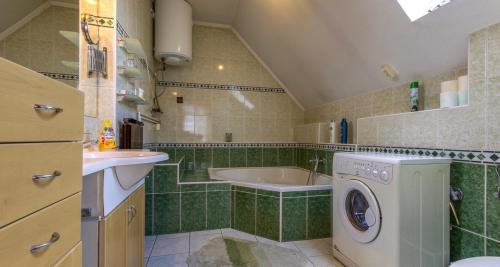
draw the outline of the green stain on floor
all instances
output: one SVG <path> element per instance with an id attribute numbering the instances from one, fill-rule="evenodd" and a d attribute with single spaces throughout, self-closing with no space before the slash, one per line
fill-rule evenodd
<path id="1" fill-rule="evenodd" d="M 198 251 L 194 253 L 188 258 L 187 262 L 191 267 L 214 266 L 254 267 L 270 267 L 274 266 L 279 267 L 283 266 L 296 267 L 300 267 L 311 266 L 306 256 L 299 251 L 268 244 L 231 238 L 215 238 L 210 241 Z"/>

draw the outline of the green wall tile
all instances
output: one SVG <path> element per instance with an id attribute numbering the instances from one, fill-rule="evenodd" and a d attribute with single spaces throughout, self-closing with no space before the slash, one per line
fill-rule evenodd
<path id="1" fill-rule="evenodd" d="M 246 148 L 230 148 L 230 167 L 246 167 Z"/>
<path id="2" fill-rule="evenodd" d="M 262 167 L 262 148 L 247 148 L 247 153 L 246 151 L 247 157 L 247 167 Z"/>
<path id="3" fill-rule="evenodd" d="M 229 191 L 231 188 L 231 184 L 229 183 L 208 183 L 207 186 L 207 190 L 210 191 Z"/>
<path id="4" fill-rule="evenodd" d="M 153 235 L 153 195 L 149 195 L 149 194 L 145 196 L 145 235 Z"/>
<path id="5" fill-rule="evenodd" d="M 450 182 L 451 186 L 459 187 L 464 193 L 464 199 L 454 203 L 460 223 L 460 227 L 476 233 L 483 233 L 484 227 L 484 165 L 463 163 L 451 163 Z M 454 220 L 451 220 L 451 224 L 455 224 Z"/>
<path id="6" fill-rule="evenodd" d="M 487 184 L 486 195 L 487 199 L 486 204 L 486 232 L 487 236 L 495 239 L 500 241 L 500 199 L 494 195 L 497 189 L 497 177 L 495 169 L 495 166 L 487 166 Z"/>
<path id="7" fill-rule="evenodd" d="M 155 165 L 154 168 L 154 192 L 156 193 L 179 192 L 179 187 L 177 183 L 177 165 Z"/>
<path id="8" fill-rule="evenodd" d="M 308 217 L 307 238 L 310 239 L 325 238 L 331 236 L 331 224 L 332 220 L 331 213 L 331 206 L 332 200 L 331 196 L 321 197 L 315 196 L 317 197 L 308 197 Z"/>
<path id="9" fill-rule="evenodd" d="M 233 191 L 234 190 L 242 192 L 246 192 L 255 194 L 256 193 L 256 189 L 254 188 L 239 186 L 234 186 L 234 187 Z"/>
<path id="10" fill-rule="evenodd" d="M 182 184 L 181 187 L 181 191 L 184 192 L 195 192 L 206 191 L 206 184 Z"/>
<path id="11" fill-rule="evenodd" d="M 280 192 L 272 191 L 257 189 L 257 194 L 265 195 L 267 196 L 280 197 Z"/>
<path id="12" fill-rule="evenodd" d="M 484 242 L 483 238 L 477 235 L 467 232 L 455 227 L 453 227 L 450 234 L 450 253 L 451 261 L 455 261 L 470 257 L 483 256 L 484 254 Z"/>
<path id="13" fill-rule="evenodd" d="M 212 164 L 214 168 L 228 168 L 229 166 L 229 148 L 213 148 L 213 164 Z"/>
<path id="14" fill-rule="evenodd" d="M 303 198 L 284 198 L 282 202 L 282 232 L 283 230 L 282 239 L 283 242 L 287 241 L 302 240 L 306 240 L 306 198 L 302 197 Z"/>
<path id="15" fill-rule="evenodd" d="M 176 149 L 176 160 L 180 160 L 183 156 L 184 157 L 185 165 L 185 169 L 195 168 L 194 167 L 194 149 L 192 148 L 180 148 Z"/>
<path id="16" fill-rule="evenodd" d="M 153 230 L 155 235 L 163 234 L 176 233 L 180 232 L 180 193 L 168 193 L 166 194 L 158 194 L 154 195 L 153 203 L 154 209 L 153 219 L 154 223 Z"/>
<path id="17" fill-rule="evenodd" d="M 278 166 L 296 166 L 295 153 L 295 149 L 293 148 L 279 148 L 278 151 Z"/>
<path id="18" fill-rule="evenodd" d="M 145 180 L 145 190 L 146 194 L 154 193 L 153 192 L 153 181 L 154 183 L 153 174 L 153 170 L 152 170 L 146 175 Z"/>
<path id="19" fill-rule="evenodd" d="M 234 226 L 233 228 L 238 230 L 252 234 L 255 234 L 255 200 L 256 195 L 237 191 L 235 191 L 235 199 L 234 208 L 235 206 L 234 215 Z"/>
<path id="20" fill-rule="evenodd" d="M 235 203 L 236 191 L 231 190 L 231 203 L 230 201 L 231 209 L 231 228 L 235 228 L 235 222 L 234 224 L 235 218 L 234 214 L 235 210 Z"/>
<path id="21" fill-rule="evenodd" d="M 307 196 L 308 191 L 298 191 L 294 192 L 283 192 L 283 197 L 303 197 Z"/>
<path id="22" fill-rule="evenodd" d="M 330 151 L 326 151 L 326 174 L 330 176 L 334 175 L 333 174 L 333 158 L 334 152 L 329 150 Z"/>
<path id="23" fill-rule="evenodd" d="M 157 152 L 162 152 L 168 154 L 169 158 L 169 160 L 175 160 L 176 158 L 175 148 L 159 148 L 158 147 Z"/>
<path id="24" fill-rule="evenodd" d="M 298 148 L 300 149 L 297 149 L 297 166 L 303 168 L 307 168 L 306 157 L 306 149 L 302 148 Z"/>
<path id="25" fill-rule="evenodd" d="M 210 148 L 197 148 L 194 155 L 195 161 L 195 168 L 198 169 L 207 169 L 212 167 L 212 149 Z"/>
<path id="26" fill-rule="evenodd" d="M 269 167 L 278 166 L 278 152 L 277 148 L 263 148 L 263 166 L 265 167 Z"/>
<path id="27" fill-rule="evenodd" d="M 327 165 L 326 162 L 326 151 L 324 150 L 316 150 L 315 152 L 319 159 L 323 159 L 323 162 L 318 164 L 318 169 L 316 170 L 320 173 L 326 174 Z"/>
<path id="28" fill-rule="evenodd" d="M 184 191 L 181 195 L 181 203 L 182 207 L 181 216 L 181 231 L 186 232 L 204 230 L 206 229 L 206 192 L 190 192 L 184 193 Z"/>
<path id="29" fill-rule="evenodd" d="M 486 251 L 486 255 L 489 256 L 500 256 L 500 242 L 497 242 L 493 240 L 487 239 L 486 242 L 487 242 Z"/>
<path id="30" fill-rule="evenodd" d="M 332 190 L 310 190 L 312 191 L 307 191 L 308 196 L 312 196 L 325 195 L 332 195 Z"/>
<path id="31" fill-rule="evenodd" d="M 213 229 L 226 228 L 230 227 L 230 203 L 231 191 L 212 191 L 207 193 L 207 229 Z"/>
<path id="32" fill-rule="evenodd" d="M 279 241 L 279 234 L 280 202 L 279 198 L 257 195 L 256 227 L 256 235 L 267 238 L 273 240 Z"/>

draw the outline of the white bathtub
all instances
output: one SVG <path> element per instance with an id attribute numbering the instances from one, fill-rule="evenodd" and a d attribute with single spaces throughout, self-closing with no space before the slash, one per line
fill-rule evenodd
<path id="1" fill-rule="evenodd" d="M 298 191 L 321 190 L 332 190 L 332 179 L 330 176 L 319 174 L 314 177 L 315 185 L 306 185 L 310 171 L 296 167 L 257 167 L 255 168 L 209 168 L 208 171 L 211 179 L 230 181 L 232 185 L 248 187 L 266 190 L 283 192 Z"/>

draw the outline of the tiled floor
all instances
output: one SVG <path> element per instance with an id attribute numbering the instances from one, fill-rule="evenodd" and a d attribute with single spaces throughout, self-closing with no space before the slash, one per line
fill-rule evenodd
<path id="1" fill-rule="evenodd" d="M 245 240 L 256 241 L 302 251 L 308 258 L 312 266 L 319 267 L 341 267 L 343 265 L 336 261 L 332 255 L 331 243 L 331 239 L 321 239 L 281 243 L 245 233 L 232 229 L 220 229 L 186 233 L 152 236 L 145 237 L 145 266 L 148 267 L 187 267 L 186 260 L 189 255 L 197 251 L 206 244 L 209 240 L 219 237 L 232 237 Z"/>

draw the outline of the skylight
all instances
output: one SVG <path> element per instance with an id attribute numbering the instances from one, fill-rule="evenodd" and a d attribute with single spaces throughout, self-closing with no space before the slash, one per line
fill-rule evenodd
<path id="1" fill-rule="evenodd" d="M 437 9 L 442 6 L 449 3 L 452 0 L 397 0 L 400 5 L 412 22 L 413 22 L 426 15 Z"/>

